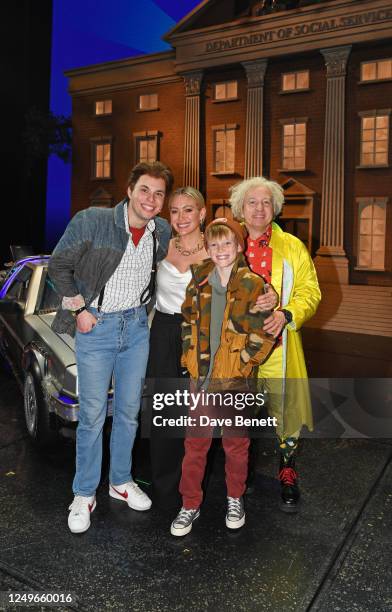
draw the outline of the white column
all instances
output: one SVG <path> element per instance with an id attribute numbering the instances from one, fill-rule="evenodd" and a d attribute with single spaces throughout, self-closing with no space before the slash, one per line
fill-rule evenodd
<path id="1" fill-rule="evenodd" d="M 201 84 L 203 73 L 202 71 L 195 71 L 183 75 L 184 80 L 186 97 L 185 120 L 184 162 L 183 184 L 192 186 L 199 189 L 200 181 L 200 100 Z"/>
<path id="2" fill-rule="evenodd" d="M 321 214 L 320 237 L 320 244 L 315 261 L 320 280 L 330 282 L 348 283 L 348 261 L 344 248 L 344 234 L 345 144 L 345 92 L 346 68 L 351 46 L 321 49 L 325 60 L 327 71 L 324 153 Z"/>
<path id="3" fill-rule="evenodd" d="M 247 102 L 246 125 L 245 162 L 244 174 L 245 178 L 263 175 L 263 108 L 264 78 L 268 61 L 267 59 L 244 62 L 242 64 L 246 72 L 247 80 Z"/>

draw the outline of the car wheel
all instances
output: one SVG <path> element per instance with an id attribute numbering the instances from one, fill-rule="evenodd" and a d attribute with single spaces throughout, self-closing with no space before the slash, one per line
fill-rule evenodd
<path id="1" fill-rule="evenodd" d="M 40 446 L 52 446 L 58 439 L 58 431 L 53 427 L 51 415 L 43 392 L 39 378 L 35 372 L 31 369 L 26 373 L 24 385 L 24 409 L 26 426 L 30 436 L 35 443 Z"/>

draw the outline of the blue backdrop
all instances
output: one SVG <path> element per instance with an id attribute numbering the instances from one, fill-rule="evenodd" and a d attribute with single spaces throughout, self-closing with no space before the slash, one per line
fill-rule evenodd
<path id="1" fill-rule="evenodd" d="M 64 75 L 64 71 L 82 66 L 166 50 L 170 47 L 161 40 L 161 36 L 174 26 L 181 18 L 192 10 L 199 2 L 195 0 L 118 0 L 53 0 L 53 31 L 51 67 L 51 110 L 56 114 L 71 115 L 71 99 L 67 91 L 67 80 Z M 53 155 L 49 160 L 48 171 L 46 218 L 46 246 L 50 251 L 58 240 L 70 218 L 71 186 L 71 164 L 67 165 Z"/>

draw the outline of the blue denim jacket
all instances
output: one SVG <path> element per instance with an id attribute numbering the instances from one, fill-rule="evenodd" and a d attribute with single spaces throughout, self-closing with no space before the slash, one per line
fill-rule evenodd
<path id="1" fill-rule="evenodd" d="M 73 217 L 56 247 L 50 259 L 48 271 L 58 293 L 62 296 L 71 297 L 81 293 L 87 306 L 97 297 L 119 264 L 125 251 L 129 237 L 125 227 L 123 206 L 126 200 L 123 200 L 113 209 L 90 208 L 80 211 Z M 168 222 L 158 216 L 155 220 L 157 239 L 157 261 L 161 260 L 166 256 L 171 232 Z M 64 310 L 60 307 L 55 317 L 52 327 L 57 333 L 67 333 L 73 336 L 75 332 L 75 320 L 70 311 Z"/>

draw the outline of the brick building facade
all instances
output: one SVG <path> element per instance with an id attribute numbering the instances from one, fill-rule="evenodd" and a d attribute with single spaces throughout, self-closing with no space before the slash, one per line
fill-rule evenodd
<path id="1" fill-rule="evenodd" d="M 314 258 L 321 282 L 326 287 L 324 303 L 310 325 L 328 329 L 345 330 L 392 336 L 392 241 L 388 239 L 392 232 L 391 113 L 392 87 L 392 5 L 386 0 L 339 0 L 274 3 L 239 0 L 206 0 L 164 36 L 172 51 L 77 69 L 67 73 L 73 102 L 73 150 L 72 213 L 91 205 L 113 205 L 123 197 L 130 167 L 141 159 L 160 159 L 172 167 L 177 185 L 192 184 L 205 194 L 210 218 L 226 204 L 229 186 L 245 177 L 262 174 L 280 182 L 285 190 L 286 202 L 280 223 L 306 242 Z"/>

